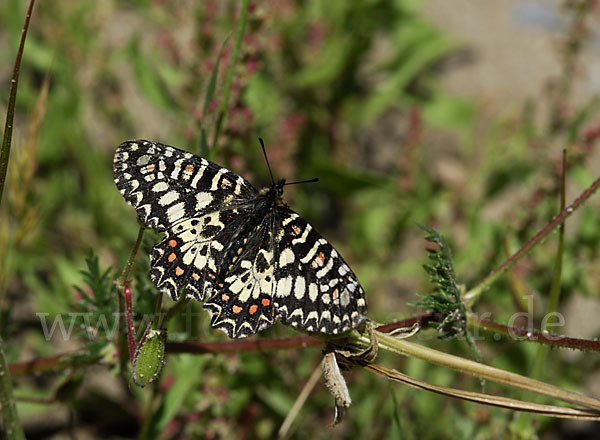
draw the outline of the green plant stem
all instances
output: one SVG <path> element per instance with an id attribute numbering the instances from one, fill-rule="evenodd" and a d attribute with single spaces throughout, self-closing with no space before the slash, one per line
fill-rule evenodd
<path id="1" fill-rule="evenodd" d="M 228 35 L 223 41 L 216 59 L 215 65 L 211 74 L 208 86 L 205 94 L 203 107 L 202 110 L 202 114 L 203 120 L 206 115 L 210 104 L 212 101 L 216 87 L 216 83 L 219 71 L 220 63 L 224 50 L 231 35 Z M 207 140 L 207 130 L 201 123 L 200 130 L 200 154 L 205 157 L 214 158 L 214 153 L 211 153 Z"/>
<path id="2" fill-rule="evenodd" d="M 515 253 L 497 268 L 495 269 L 478 284 L 463 295 L 463 301 L 467 307 L 471 307 L 478 299 L 504 272 L 508 271 L 511 267 L 537 244 L 547 236 L 555 228 L 561 224 L 587 200 L 600 186 L 600 177 L 599 177 L 568 206 L 564 209 L 549 223 L 529 240 Z"/>
<path id="3" fill-rule="evenodd" d="M 184 309 L 190 301 L 190 298 L 183 291 L 180 297 L 176 303 L 169 309 L 164 317 L 164 319 L 160 320 L 158 326 L 162 327 L 166 326 L 166 323 Z"/>
<path id="4" fill-rule="evenodd" d="M 419 390 L 422 390 L 467 401 L 508 409 L 512 411 L 524 411 L 538 414 L 550 417 L 565 418 L 576 420 L 587 420 L 600 421 L 600 411 L 582 408 L 574 408 L 562 406 L 539 404 L 496 395 L 487 394 L 452 388 L 435 385 L 413 378 L 393 369 L 389 369 L 376 364 L 368 363 L 363 368 L 392 380 Z M 517 431 L 520 434 L 527 431 L 521 430 Z M 518 438 L 525 438 L 519 435 Z"/>
<path id="5" fill-rule="evenodd" d="M 233 51 L 225 82 L 223 97 L 219 109 L 213 139 L 212 147 L 210 151 L 211 157 L 213 159 L 216 152 L 217 144 L 225 117 L 229 97 L 232 85 L 239 52 L 245 30 L 250 2 L 250 0 L 243 0 L 240 13 L 240 20 L 237 29 L 236 37 Z"/>
<path id="6" fill-rule="evenodd" d="M 546 319 L 543 320 L 542 332 L 547 333 L 549 326 L 549 321 L 547 318 L 555 313 L 557 309 L 560 296 L 560 290 L 562 274 L 562 266 L 564 250 L 564 234 L 565 224 L 563 221 L 559 228 L 559 233 L 557 250 L 553 273 L 553 278 L 550 290 L 549 300 L 546 312 Z M 541 377 L 549 348 L 547 345 L 539 345 L 537 349 L 530 375 L 532 379 L 537 379 Z M 563 148 L 560 199 L 560 209 L 564 210 L 565 206 L 566 192 L 566 170 L 567 166 L 566 159 L 566 150 Z M 532 414 L 520 414 L 514 423 L 520 431 L 531 424 Z M 531 400 L 530 392 L 523 393 L 523 400 Z"/>
<path id="7" fill-rule="evenodd" d="M 142 421 L 142 425 L 138 435 L 138 439 L 142 440 L 150 438 L 150 432 L 153 425 L 153 416 L 159 391 L 160 381 L 157 381 L 152 384 L 151 394 L 148 398 L 144 412 L 144 416 Z"/>
<path id="8" fill-rule="evenodd" d="M 3 191 L 5 186 L 12 141 L 12 135 L 21 62 L 28 30 L 35 0 L 30 0 L 26 15 L 19 46 L 14 66 L 3 136 L 2 146 L 0 152 L 0 207 L 2 204 Z M 4 342 L 0 336 L 0 405 L 6 438 L 10 440 L 19 440 L 25 438 L 14 399 L 11 375 L 10 375 L 4 351 Z"/>
<path id="9" fill-rule="evenodd" d="M 25 439 L 24 433 L 20 423 L 17 409 L 14 398 L 12 385 L 7 362 L 4 353 L 4 345 L 3 340 L 0 336 L 0 407 L 2 410 L 2 414 L 4 429 L 7 439 L 14 439 L 16 440 Z"/>
<path id="10" fill-rule="evenodd" d="M 600 401 L 584 395 L 559 388 L 549 384 L 473 361 L 445 353 L 401 339 L 397 339 L 384 333 L 375 331 L 380 349 L 384 349 L 401 355 L 418 358 L 434 364 L 453 369 L 457 371 L 520 389 L 551 397 L 556 399 L 594 409 L 600 411 Z M 369 335 L 362 335 L 357 339 L 364 345 L 370 344 Z"/>
<path id="11" fill-rule="evenodd" d="M 554 274 L 549 297 L 549 301 L 547 309 L 547 314 L 555 313 L 557 310 L 560 297 L 560 286 L 562 275 L 562 268 L 564 252 L 564 238 L 565 222 L 562 222 L 559 228 L 559 233 L 557 250 L 555 264 L 553 274 Z M 560 200 L 560 207 L 561 211 L 565 209 L 566 199 L 566 173 L 567 169 L 566 150 L 563 150 L 562 165 L 562 172 Z M 546 319 L 545 326 L 542 330 L 548 330 L 548 322 Z"/>
<path id="12" fill-rule="evenodd" d="M 155 310 L 155 312 L 152 324 L 152 329 L 157 330 L 155 329 L 159 329 L 162 324 L 161 315 L 162 315 L 162 311 L 163 293 L 160 289 L 156 299 Z"/>
<path id="13" fill-rule="evenodd" d="M 131 251 L 125 267 L 122 273 L 120 281 L 121 287 L 123 286 L 125 282 L 129 279 L 132 268 L 135 261 L 136 256 L 142 241 L 145 228 L 144 226 L 140 226 L 136 240 L 136 241 Z"/>
<path id="14" fill-rule="evenodd" d="M 562 274 L 562 267 L 564 251 L 564 234 L 565 224 L 563 221 L 559 228 L 559 233 L 557 250 L 553 273 L 553 278 L 550 290 L 549 300 L 546 312 L 546 318 L 556 313 L 560 297 L 560 290 Z M 540 378 L 548 350 L 548 346 L 542 345 L 538 347 L 532 370 L 531 377 L 536 378 Z M 560 203 L 561 211 L 565 209 L 566 187 L 566 150 L 563 150 L 562 165 L 562 173 L 560 197 Z M 544 318 L 542 332 L 548 332 L 549 326 L 549 320 Z"/>
<path id="15" fill-rule="evenodd" d="M 16 100 L 22 55 L 24 51 L 24 47 L 35 0 L 30 0 L 29 6 L 26 14 L 25 21 L 17 54 L 14 66 L 6 117 L 3 138 L 2 148 L 0 154 L 0 206 L 2 201 L 3 192 L 5 185 L 11 146 Z"/>

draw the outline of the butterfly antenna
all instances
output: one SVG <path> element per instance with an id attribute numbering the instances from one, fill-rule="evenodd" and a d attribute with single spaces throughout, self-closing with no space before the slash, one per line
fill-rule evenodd
<path id="1" fill-rule="evenodd" d="M 271 179 L 273 184 L 275 184 L 275 182 L 271 169 L 266 152 L 265 146 L 262 138 L 260 137 L 258 138 L 261 145 L 262 149 L 265 159 L 268 169 L 270 173 Z"/>
<path id="2" fill-rule="evenodd" d="M 287 182 L 286 181 L 285 186 L 290 185 L 308 183 L 312 183 L 317 182 L 320 180 L 317 178 L 312 178 L 314 179 L 302 180 L 303 181 Z"/>

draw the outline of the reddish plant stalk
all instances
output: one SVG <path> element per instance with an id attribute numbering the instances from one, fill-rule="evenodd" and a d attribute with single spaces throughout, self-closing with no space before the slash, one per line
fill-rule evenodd
<path id="1" fill-rule="evenodd" d="M 124 294 L 126 305 L 127 328 L 128 332 L 129 349 L 130 359 L 133 368 L 134 355 L 135 351 L 134 329 L 133 322 L 132 299 L 132 294 L 130 285 L 127 280 L 124 284 Z"/>

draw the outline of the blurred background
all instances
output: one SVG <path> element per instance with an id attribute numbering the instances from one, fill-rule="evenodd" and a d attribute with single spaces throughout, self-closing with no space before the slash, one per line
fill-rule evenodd
<path id="1" fill-rule="evenodd" d="M 432 289 L 422 266 L 427 260 L 426 243 L 416 223 L 428 224 L 444 234 L 452 247 L 459 282 L 471 288 L 559 212 L 562 149 L 568 149 L 567 203 L 593 182 L 600 170 L 597 140 L 600 135 L 600 8 L 596 1 L 538 0 L 469 1 L 465 0 L 366 0 L 347 2 L 278 0 L 251 3 L 221 132 L 210 155 L 260 188 L 270 181 L 257 138 L 264 138 L 275 177 L 296 180 L 318 177 L 320 183 L 286 188 L 286 201 L 336 246 L 361 280 L 367 294 L 370 319 L 384 323 L 423 312 L 406 304 Z M 112 178 L 112 158 L 117 145 L 128 139 L 145 138 L 203 154 L 202 129 L 211 148 L 242 5 L 235 1 L 112 0 L 100 2 L 37 2 L 22 63 L 9 176 L 0 215 L 0 329 L 10 363 L 88 349 L 99 358 L 47 373 L 15 375 L 15 394 L 28 400 L 61 396 L 49 403 L 22 402 L 18 405 L 28 438 L 142 438 L 141 432 L 149 438 L 273 438 L 321 357 L 319 347 L 265 353 L 169 356 L 159 385 L 140 389 L 117 372 L 110 327 L 82 320 L 85 313 L 116 310 L 114 298 L 104 297 L 124 266 L 138 233 L 136 216 L 117 191 Z M 292 438 L 547 438 L 593 438 L 596 424 L 535 418 L 520 423 L 513 413 L 441 397 L 389 383 L 363 370 L 346 372 L 353 403 L 344 422 L 332 429 L 333 399 L 319 382 L 287 433 Z M 581 338 L 596 338 L 600 335 L 599 201 L 596 195 L 567 221 L 560 310 L 565 324 L 558 332 Z M 505 324 L 519 311 L 532 318 L 515 324 L 539 326 L 548 297 L 557 245 L 556 234 L 542 243 L 485 294 L 475 310 Z M 550 351 L 541 380 L 600 397 L 598 358 L 594 353 Z M 5 115 L 13 66 L 27 4 L 24 0 L 0 0 L 0 105 Z M 528 376 L 538 346 L 481 332 L 478 344 L 484 362 Z M 379 362 L 435 384 L 480 390 L 479 381 L 419 361 L 381 353 Z M 148 280 L 148 252 L 160 236 L 148 230 L 135 267 L 134 308 L 138 321 L 153 310 L 156 291 Z M 210 329 L 207 315 L 196 302 L 169 326 L 170 339 L 226 340 L 223 334 Z M 444 351 L 471 358 L 464 341 L 439 341 L 430 329 L 414 339 Z M 278 324 L 257 337 L 270 338 L 297 334 Z M 488 384 L 485 390 L 522 399 L 523 394 Z M 214 94 L 206 101 L 212 73 L 216 72 Z M 91 291 L 97 302 L 85 301 Z"/>

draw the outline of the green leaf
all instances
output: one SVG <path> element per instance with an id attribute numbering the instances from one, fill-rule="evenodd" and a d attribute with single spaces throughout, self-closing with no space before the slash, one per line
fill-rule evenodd
<path id="1" fill-rule="evenodd" d="M 131 42 L 128 48 L 129 61 L 134 71 L 134 77 L 140 92 L 144 94 L 149 101 L 158 107 L 164 109 L 169 109 L 173 108 L 174 104 L 165 84 L 151 60 L 157 61 L 157 57 L 147 57 L 141 52 L 139 38 L 139 36 Z"/>
<path id="2" fill-rule="evenodd" d="M 437 31 L 427 24 L 420 22 L 408 22 L 401 30 L 393 41 L 395 54 L 379 69 L 388 76 L 381 81 L 363 106 L 362 113 L 362 122 L 367 123 L 378 117 L 382 112 L 391 106 L 405 105 L 409 96 L 407 88 L 413 81 L 428 73 L 429 68 L 452 50 L 456 46 L 442 38 Z"/>
<path id="3" fill-rule="evenodd" d="M 207 136 L 207 132 L 205 128 L 203 126 L 200 130 L 200 153 L 202 157 L 209 157 L 210 153 L 210 148 L 208 144 Z"/>
<path id="4" fill-rule="evenodd" d="M 200 373 L 210 358 L 191 355 L 180 355 L 169 360 L 172 367 L 175 380 L 173 384 L 166 393 L 159 409 L 154 416 L 152 430 L 156 433 L 162 432 L 166 426 L 173 418 L 184 404 L 186 397 L 190 396 L 190 390 L 195 390 L 198 386 L 202 377 Z"/>
<path id="5" fill-rule="evenodd" d="M 328 188 L 339 193 L 344 194 L 355 192 L 362 189 L 378 187 L 384 185 L 388 182 L 388 178 L 375 174 L 362 171 L 356 171 L 336 165 L 330 159 L 328 162 L 320 161 L 313 165 L 312 169 L 316 176 L 325 176 L 320 177 L 322 184 L 326 184 Z"/>
<path id="6" fill-rule="evenodd" d="M 224 49 L 229 39 L 230 35 L 228 35 L 224 40 L 219 51 L 209 82 L 206 92 L 204 101 L 203 110 L 203 115 L 205 115 L 209 105 L 213 97 L 216 86 L 216 82 L 219 70 L 220 62 Z"/>
<path id="7" fill-rule="evenodd" d="M 284 393 L 281 389 L 261 386 L 256 389 L 256 393 L 274 412 L 283 417 L 287 415 L 294 402 L 288 394 Z"/>
<path id="8" fill-rule="evenodd" d="M 473 120 L 476 115 L 476 112 L 472 104 L 468 101 L 446 95 L 439 91 L 434 98 L 428 101 L 421 106 L 426 121 L 439 127 L 454 129 L 458 128 L 463 129 L 471 129 Z"/>
<path id="9" fill-rule="evenodd" d="M 349 42 L 346 38 L 336 35 L 327 40 L 317 53 L 310 53 L 303 65 L 307 66 L 298 72 L 292 79 L 292 83 L 297 87 L 312 87 L 329 84 L 337 78 L 346 64 L 347 53 L 349 48 Z"/>
<path id="10" fill-rule="evenodd" d="M 268 124 L 272 121 L 276 120 L 280 112 L 280 97 L 277 88 L 273 87 L 272 80 L 261 74 L 254 74 L 251 78 L 245 92 L 244 98 L 245 102 L 258 122 L 261 124 Z"/>

